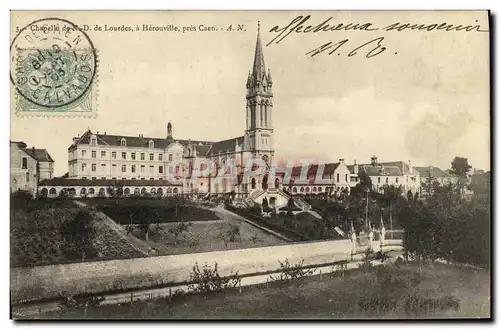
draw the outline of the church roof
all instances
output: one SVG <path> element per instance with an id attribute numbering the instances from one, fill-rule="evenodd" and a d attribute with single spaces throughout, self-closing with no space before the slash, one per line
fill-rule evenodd
<path id="1" fill-rule="evenodd" d="M 207 155 L 215 155 L 221 153 L 235 152 L 234 151 L 237 144 L 241 146 L 243 144 L 244 136 L 234 138 L 230 139 L 216 142 L 213 143 L 211 147 L 207 153 Z"/>

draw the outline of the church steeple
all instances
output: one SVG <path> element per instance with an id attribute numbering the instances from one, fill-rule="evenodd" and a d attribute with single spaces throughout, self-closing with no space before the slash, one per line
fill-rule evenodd
<path id="1" fill-rule="evenodd" d="M 260 33 L 260 21 L 258 24 L 257 37 L 253 62 L 253 66 L 248 76 L 246 83 L 247 90 L 246 99 L 246 128 L 247 132 L 245 146 L 250 151 L 256 154 L 266 155 L 271 159 L 274 152 L 273 145 L 273 125 L 272 121 L 273 105 L 273 95 L 272 88 L 273 84 L 270 71 L 266 69 Z"/>
<path id="2" fill-rule="evenodd" d="M 253 66 L 253 71 L 252 73 L 254 81 L 258 82 L 256 81 L 262 82 L 263 78 L 265 78 L 266 72 L 264 59 L 261 40 L 260 35 L 260 20 L 258 23 L 258 30 L 255 51 Z"/>

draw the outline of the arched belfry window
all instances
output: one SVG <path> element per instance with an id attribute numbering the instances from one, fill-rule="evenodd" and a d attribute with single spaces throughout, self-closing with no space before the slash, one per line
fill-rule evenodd
<path id="1" fill-rule="evenodd" d="M 127 145 L 126 140 L 127 139 L 123 138 L 121 140 L 121 145 L 122 147 L 126 147 Z"/>
<path id="2" fill-rule="evenodd" d="M 154 148 L 154 142 L 155 141 L 151 140 L 149 142 L 149 148 Z"/>

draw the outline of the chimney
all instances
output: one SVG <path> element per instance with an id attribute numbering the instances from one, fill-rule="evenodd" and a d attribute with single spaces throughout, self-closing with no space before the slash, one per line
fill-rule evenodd
<path id="1" fill-rule="evenodd" d="M 359 171 L 359 167 L 356 160 L 354 160 L 354 165 L 353 170 L 355 175 L 358 175 Z"/>
<path id="2" fill-rule="evenodd" d="M 167 139 L 173 139 L 172 130 L 172 124 L 169 122 L 168 121 L 167 128 Z"/>
<path id="3" fill-rule="evenodd" d="M 371 162 L 372 166 L 375 166 L 377 163 L 377 158 L 376 156 L 372 156 L 371 158 Z"/>
<path id="4" fill-rule="evenodd" d="M 77 144 L 76 143 L 79 139 L 79 137 L 73 137 L 73 144 Z"/>
<path id="5" fill-rule="evenodd" d="M 345 164 L 345 159 L 341 158 L 340 157 L 339 161 L 341 164 Z"/>

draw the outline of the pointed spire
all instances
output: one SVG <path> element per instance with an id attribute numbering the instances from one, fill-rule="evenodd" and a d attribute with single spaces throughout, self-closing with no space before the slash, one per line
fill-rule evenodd
<path id="1" fill-rule="evenodd" d="M 272 84 L 272 79 L 270 69 L 268 69 L 268 73 L 267 78 L 268 84 Z"/>
<path id="2" fill-rule="evenodd" d="M 254 79 L 259 81 L 261 80 L 263 76 L 265 76 L 266 72 L 263 53 L 261 41 L 260 36 L 260 20 L 258 23 L 258 31 L 256 44 L 254 60 L 253 65 L 253 70 L 252 74 Z"/>

